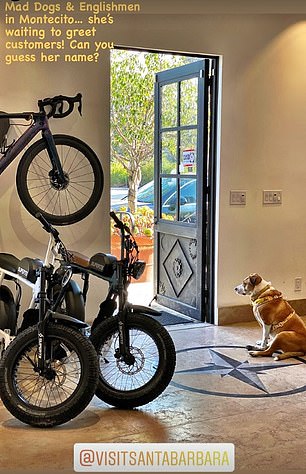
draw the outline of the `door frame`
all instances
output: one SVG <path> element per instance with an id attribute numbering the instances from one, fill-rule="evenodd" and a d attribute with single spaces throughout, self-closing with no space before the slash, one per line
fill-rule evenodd
<path id="1" fill-rule="evenodd" d="M 205 297 L 206 315 L 206 322 L 213 324 L 218 324 L 218 303 L 217 299 L 218 287 L 218 246 L 219 224 L 219 206 L 220 184 L 220 161 L 221 139 L 221 111 L 222 89 L 222 76 L 223 56 L 216 54 L 209 54 L 198 52 L 175 51 L 171 50 L 155 49 L 138 46 L 131 46 L 116 44 L 113 48 L 122 50 L 175 55 L 193 57 L 200 59 L 213 59 L 215 67 L 211 80 L 213 85 L 213 96 L 211 112 L 212 120 L 212 128 L 210 136 L 210 184 L 208 192 L 208 210 L 209 222 L 207 230 L 208 240 L 207 238 L 208 247 L 207 251 L 208 261 L 208 279 L 207 284 L 210 289 L 209 295 Z M 156 284 L 156 267 L 154 270 L 154 284 Z"/>

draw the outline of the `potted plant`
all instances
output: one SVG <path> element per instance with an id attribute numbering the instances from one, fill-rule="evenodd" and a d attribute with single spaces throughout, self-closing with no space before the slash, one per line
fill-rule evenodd
<path id="1" fill-rule="evenodd" d="M 151 281 L 153 277 L 153 258 L 154 236 L 154 211 L 147 206 L 140 206 L 133 215 L 134 221 L 134 229 L 131 230 L 134 236 L 138 245 L 140 259 L 146 261 L 146 270 L 138 282 Z M 115 227 L 113 219 L 111 222 L 111 252 L 119 258 L 120 256 L 120 231 Z M 127 214 L 123 214 L 120 218 L 131 228 L 131 222 Z M 122 207 L 119 212 L 122 211 L 122 212 L 126 211 L 126 207 Z"/>

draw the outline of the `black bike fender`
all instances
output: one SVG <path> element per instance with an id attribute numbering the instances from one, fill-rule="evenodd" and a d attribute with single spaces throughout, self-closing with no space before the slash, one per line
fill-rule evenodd
<path id="1" fill-rule="evenodd" d="M 71 280 L 68 285 L 65 295 L 66 307 L 68 315 L 73 314 L 78 320 L 85 321 L 85 305 L 83 295 L 81 290 L 78 284 L 73 280 Z"/>
<path id="2" fill-rule="evenodd" d="M 140 314 L 144 314 L 148 315 L 159 316 L 162 314 L 161 311 L 159 311 L 149 307 L 138 305 L 132 305 L 131 310 L 132 308 L 133 312 L 136 312 Z"/>
<path id="3" fill-rule="evenodd" d="M 79 328 L 90 328 L 90 326 L 85 322 L 79 320 L 73 317 L 69 316 L 68 315 L 55 312 L 50 312 L 50 316 L 49 316 L 51 320 L 55 320 L 60 321 L 64 324 L 72 326 L 75 326 Z"/>

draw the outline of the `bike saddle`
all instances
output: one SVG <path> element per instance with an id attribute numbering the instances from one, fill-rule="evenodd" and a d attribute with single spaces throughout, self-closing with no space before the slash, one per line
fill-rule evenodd
<path id="1" fill-rule="evenodd" d="M 5 269 L 3 270 L 9 271 L 16 274 L 20 263 L 20 261 L 18 258 L 11 254 L 5 253 L 0 253 L 0 268 Z M 7 279 L 13 278 L 7 275 L 4 277 Z"/>
<path id="2" fill-rule="evenodd" d="M 1 118 L 0 121 L 0 143 L 1 145 L 8 131 L 10 126 L 10 122 L 8 118 Z M 0 111 L 0 113 L 6 113 L 1 111 Z"/>

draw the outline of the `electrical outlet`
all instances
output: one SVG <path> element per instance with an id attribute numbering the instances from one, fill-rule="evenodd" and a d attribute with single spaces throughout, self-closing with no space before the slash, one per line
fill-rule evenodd
<path id="1" fill-rule="evenodd" d="M 294 291 L 301 291 L 302 289 L 302 278 L 300 277 L 296 277 L 294 281 Z"/>
<path id="2" fill-rule="evenodd" d="M 282 191 L 280 190 L 264 190 L 263 193 L 263 204 L 271 204 L 273 205 L 278 204 L 282 204 Z"/>

